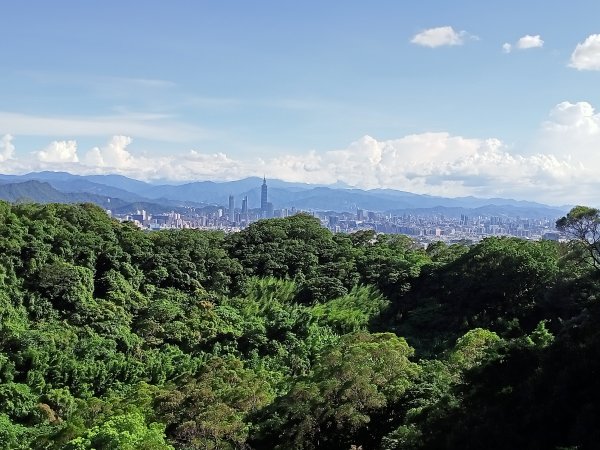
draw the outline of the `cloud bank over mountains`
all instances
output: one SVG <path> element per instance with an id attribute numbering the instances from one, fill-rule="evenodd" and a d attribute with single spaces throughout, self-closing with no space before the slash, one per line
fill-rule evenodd
<path id="1" fill-rule="evenodd" d="M 587 102 L 562 102 L 554 107 L 538 130 L 533 147 L 527 151 L 516 151 L 498 138 L 474 138 L 452 135 L 446 132 L 428 132 L 404 136 L 397 139 L 381 140 L 366 135 L 344 148 L 324 151 L 311 150 L 302 154 L 290 153 L 268 159 L 254 157 L 234 158 L 224 153 L 213 153 L 195 150 L 168 156 L 148 156 L 133 150 L 133 138 L 121 135 L 113 136 L 105 145 L 81 150 L 75 140 L 54 141 L 42 149 L 27 156 L 16 156 L 13 136 L 8 134 L 0 139 L 1 173 L 21 173 L 38 170 L 63 170 L 79 174 L 117 173 L 144 180 L 190 181 L 195 180 L 229 180 L 262 175 L 294 182 L 325 183 L 343 182 L 361 188 L 394 188 L 419 193 L 450 196 L 468 195 L 487 196 L 509 196 L 555 203 L 594 200 L 600 193 L 600 183 L 596 181 L 595 170 L 600 164 L 600 114 Z"/>

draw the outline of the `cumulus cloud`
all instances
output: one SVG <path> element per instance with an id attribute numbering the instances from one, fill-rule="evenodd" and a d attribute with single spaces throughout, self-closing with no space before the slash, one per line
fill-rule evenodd
<path id="1" fill-rule="evenodd" d="M 600 70 L 600 34 L 594 34 L 587 37 L 583 43 L 578 43 L 572 54 L 569 66 L 581 70 Z"/>
<path id="2" fill-rule="evenodd" d="M 393 188 L 438 195 L 468 195 L 491 196 L 500 195 L 543 200 L 545 195 L 555 190 L 555 186 L 575 185 L 585 171 L 584 166 L 570 158 L 541 153 L 526 156 L 512 153 L 502 141 L 496 138 L 482 139 L 454 136 L 444 132 L 407 135 L 398 139 L 380 141 L 367 135 L 343 148 L 322 152 L 311 151 L 297 155 L 287 154 L 267 160 L 234 158 L 224 153 L 208 153 L 193 151 L 178 156 L 148 159 L 130 154 L 132 159 L 117 172 L 143 179 L 169 179 L 183 181 L 206 179 L 237 179 L 245 176 L 266 174 L 290 181 L 330 184 L 339 181 L 362 188 Z M 558 197 L 554 193 L 548 199 L 555 201 Z M 99 170 L 89 166 L 86 170 Z"/>
<path id="3" fill-rule="evenodd" d="M 0 140 L 0 163 L 14 158 L 14 154 L 15 148 L 13 144 L 12 145 L 13 136 L 9 134 L 5 134 Z"/>
<path id="4" fill-rule="evenodd" d="M 174 173 L 185 174 L 202 172 L 203 178 L 222 179 L 232 179 L 250 175 L 266 174 L 290 181 L 331 184 L 338 181 L 361 188 L 395 188 L 414 192 L 448 196 L 475 195 L 484 197 L 501 196 L 542 200 L 551 202 L 568 201 L 583 177 L 589 175 L 589 169 L 574 159 L 539 152 L 529 155 L 515 154 L 499 138 L 479 139 L 451 135 L 443 132 L 414 134 L 391 140 L 381 141 L 369 136 L 365 136 L 342 149 L 320 152 L 312 151 L 299 155 L 284 155 L 267 161 L 234 159 L 222 154 L 205 154 L 198 152 L 188 155 L 180 170 Z"/>
<path id="5" fill-rule="evenodd" d="M 510 43 L 505 43 L 501 46 L 504 53 L 509 53 L 515 48 L 519 50 L 523 50 L 535 48 L 543 48 L 544 42 L 539 35 L 530 35 L 528 34 L 518 39 L 514 46 Z"/>
<path id="6" fill-rule="evenodd" d="M 573 128 L 573 127 L 586 129 L 586 132 L 590 132 L 594 134 L 598 132 L 598 119 L 599 115 L 595 113 L 594 107 L 589 103 L 584 101 L 575 103 L 565 101 L 556 105 L 549 113 L 551 121 L 546 122 L 546 126 L 555 129 Z"/>
<path id="7" fill-rule="evenodd" d="M 539 48 L 543 47 L 544 42 L 539 35 L 525 35 L 518 40 L 516 44 L 516 48 L 520 49 L 524 49 Z"/>
<path id="8" fill-rule="evenodd" d="M 75 163 L 79 161 L 77 153 L 77 143 L 73 139 L 68 141 L 54 141 L 42 150 L 41 150 L 36 153 L 39 161 L 50 163 Z"/>
<path id="9" fill-rule="evenodd" d="M 113 136 L 107 144 L 103 148 L 95 147 L 86 153 L 84 160 L 88 165 L 118 169 L 126 169 L 131 167 L 135 164 L 133 156 L 126 148 L 132 143 L 132 138 L 127 136 Z"/>
<path id="10" fill-rule="evenodd" d="M 269 166 L 276 168 L 276 174 L 285 174 L 288 179 L 324 183 L 339 180 L 351 185 L 366 188 L 389 187 L 422 193 L 442 195 L 466 195 L 473 194 L 482 196 L 505 195 L 541 199 L 540 194 L 549 187 L 573 178 L 581 170 L 581 166 L 551 155 L 539 154 L 528 156 L 512 154 L 502 141 L 495 139 L 477 139 L 454 136 L 447 133 L 423 133 L 386 141 L 379 141 L 372 137 L 366 136 L 342 150 L 336 150 L 318 154 L 313 153 L 303 157 L 279 159 L 270 162 Z"/>
<path id="11" fill-rule="evenodd" d="M 427 29 L 417 34 L 411 39 L 411 43 L 427 47 L 434 48 L 442 46 L 450 46 L 463 45 L 466 39 L 470 38 L 475 39 L 477 38 L 464 31 L 456 31 L 450 26 L 442 26 L 444 27 L 439 27 Z"/>
<path id="12" fill-rule="evenodd" d="M 148 157 L 129 150 L 132 139 L 125 136 L 113 136 L 106 145 L 88 150 L 80 161 L 77 155 L 77 145 L 72 141 L 56 142 L 37 153 L 37 162 L 27 169 L 67 170 L 78 174 L 103 173 L 118 173 L 145 180 L 168 179 L 175 181 L 189 181 L 205 179 L 237 179 L 247 176 L 264 174 L 290 181 L 328 184 L 338 181 L 361 188 L 395 188 L 414 192 L 450 196 L 456 195 L 507 196 L 543 199 L 539 194 L 547 194 L 553 185 L 579 179 L 584 167 L 569 159 L 541 153 L 528 156 L 512 154 L 500 139 L 480 139 L 454 136 L 444 132 L 414 134 L 395 139 L 381 141 L 367 135 L 343 148 L 322 152 L 310 151 L 303 154 L 286 154 L 267 160 L 256 158 L 234 158 L 224 153 L 210 153 L 194 150 L 178 155 L 159 157 Z M 562 122 L 573 123 L 575 119 L 566 118 Z"/>
<path id="13" fill-rule="evenodd" d="M 596 113 L 594 107 L 588 102 L 581 102 L 573 103 L 564 101 L 558 104 L 551 110 L 548 121 L 544 122 L 541 135 L 543 148 L 554 153 L 569 158 L 577 158 L 591 167 L 597 167 L 600 162 L 600 113 Z"/>

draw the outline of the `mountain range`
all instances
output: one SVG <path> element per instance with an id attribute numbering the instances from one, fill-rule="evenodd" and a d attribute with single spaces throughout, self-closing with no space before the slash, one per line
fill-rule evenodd
<path id="1" fill-rule="evenodd" d="M 119 175 L 76 175 L 64 172 L 46 172 L 29 173 L 24 175 L 0 175 L 0 199 L 9 201 L 60 202 L 65 203 L 92 202 L 119 214 L 144 209 L 152 213 L 191 208 L 213 208 L 220 205 L 227 205 L 229 195 L 234 195 L 236 206 L 240 207 L 242 198 L 247 195 L 250 209 L 260 206 L 260 188 L 263 180 L 256 176 L 228 182 L 201 181 L 182 184 L 153 184 Z M 369 211 L 390 212 L 395 214 L 412 213 L 425 215 L 443 214 L 452 218 L 462 214 L 481 215 L 519 216 L 533 218 L 562 216 L 570 206 L 551 206 L 539 203 L 500 198 L 489 198 L 465 197 L 449 198 L 418 194 L 390 189 L 363 190 L 340 185 L 329 186 L 287 182 L 279 180 L 268 180 L 269 198 L 276 208 L 291 208 L 343 212 L 355 212 L 358 208 Z"/>

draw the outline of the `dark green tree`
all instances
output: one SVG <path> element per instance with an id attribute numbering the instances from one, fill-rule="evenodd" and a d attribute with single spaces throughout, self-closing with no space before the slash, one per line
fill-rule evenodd
<path id="1" fill-rule="evenodd" d="M 576 206 L 570 210 L 568 214 L 557 220 L 556 225 L 557 229 L 561 231 L 574 240 L 575 244 L 583 248 L 588 256 L 590 261 L 596 269 L 600 268 L 600 210 L 584 206 Z"/>

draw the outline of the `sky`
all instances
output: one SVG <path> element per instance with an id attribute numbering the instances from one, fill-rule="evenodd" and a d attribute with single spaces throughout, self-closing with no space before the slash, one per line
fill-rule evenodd
<path id="1" fill-rule="evenodd" d="M 443 196 L 507 197 L 556 204 L 600 204 L 600 94 L 600 1 L 380 1 L 210 1 L 104 0 L 100 2 L 30 0 L 26 2 L 3 2 L 0 33 L 0 173 L 23 173 L 41 170 L 63 170 L 78 174 L 117 173 L 149 181 L 233 180 L 252 175 L 323 184 L 341 182 L 361 188 L 389 188 Z"/>

